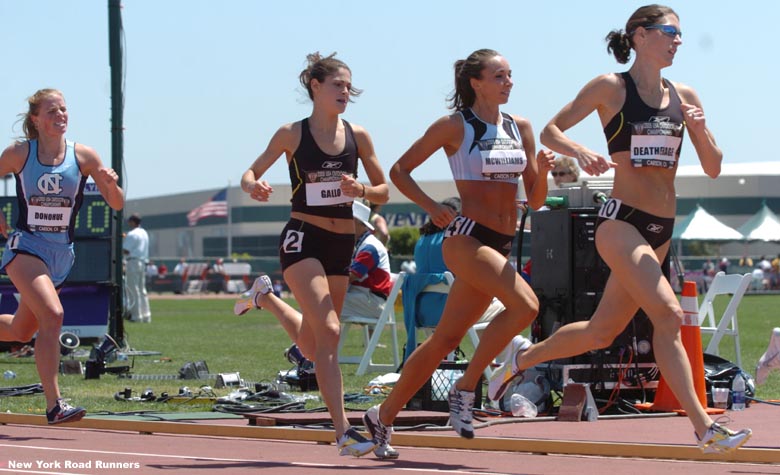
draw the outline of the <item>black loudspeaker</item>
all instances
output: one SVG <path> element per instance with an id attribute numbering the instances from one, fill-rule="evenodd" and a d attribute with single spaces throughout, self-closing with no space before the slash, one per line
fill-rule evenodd
<path id="1" fill-rule="evenodd" d="M 532 271 L 531 276 L 532 286 L 540 302 L 540 311 L 532 329 L 532 336 L 535 341 L 545 340 L 560 327 L 566 324 L 590 319 L 600 302 L 610 271 L 596 250 L 595 241 L 598 207 L 556 209 L 534 213 L 532 217 L 531 248 Z M 596 360 L 606 363 L 618 362 L 625 352 L 620 350 L 630 346 L 638 362 L 655 362 L 652 350 L 652 324 L 641 309 L 609 348 L 572 357 L 558 362 L 586 364 Z"/>
<path id="2" fill-rule="evenodd" d="M 90 353 L 90 357 L 86 363 L 85 375 L 85 379 L 99 379 L 100 375 L 107 372 L 117 374 L 129 371 L 129 366 L 121 366 L 107 367 L 106 363 L 116 359 L 116 353 L 119 347 L 116 341 L 109 335 L 105 333 L 104 340 L 98 345 L 93 347 Z"/>
<path id="3" fill-rule="evenodd" d="M 59 338 L 60 346 L 61 344 L 60 351 L 62 356 L 66 356 L 76 349 L 80 344 L 80 340 L 78 336 L 74 333 L 70 332 L 62 332 Z"/>

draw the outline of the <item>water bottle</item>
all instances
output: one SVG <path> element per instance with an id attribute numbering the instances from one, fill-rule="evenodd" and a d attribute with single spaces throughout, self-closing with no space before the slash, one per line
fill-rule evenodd
<path id="1" fill-rule="evenodd" d="M 538 411 L 536 405 L 530 400 L 518 393 L 514 393 L 511 397 L 511 410 L 514 417 L 521 417 L 532 418 L 536 417 Z"/>
<path id="2" fill-rule="evenodd" d="M 737 374 L 734 379 L 732 385 L 732 405 L 731 409 L 734 411 L 740 411 L 745 409 L 745 383 L 743 378 L 741 374 Z"/>

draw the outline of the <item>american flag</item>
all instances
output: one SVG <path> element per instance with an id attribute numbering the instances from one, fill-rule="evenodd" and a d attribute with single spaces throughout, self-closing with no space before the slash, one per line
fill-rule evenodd
<path id="1" fill-rule="evenodd" d="M 228 217 L 227 188 L 220 191 L 216 194 L 208 201 L 190 211 L 187 215 L 188 221 L 190 226 L 195 226 L 200 219 L 211 216 Z"/>

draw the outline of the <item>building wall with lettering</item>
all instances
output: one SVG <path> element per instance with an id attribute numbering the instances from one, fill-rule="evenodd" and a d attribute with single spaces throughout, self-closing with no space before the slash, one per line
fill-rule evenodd
<path id="1" fill-rule="evenodd" d="M 124 213 L 140 213 L 151 240 L 151 255 L 155 258 L 191 258 L 224 256 L 224 252 L 216 255 L 211 255 L 219 246 L 208 246 L 209 255 L 203 245 L 207 240 L 226 242 L 229 236 L 234 240 L 234 253 L 275 260 L 278 256 L 270 251 L 270 243 L 275 241 L 289 217 L 291 190 L 290 185 L 275 185 L 269 202 L 262 203 L 254 201 L 237 186 L 229 188 L 228 201 L 231 212 L 230 227 L 227 218 L 211 217 L 203 219 L 194 226 L 189 226 L 186 218 L 187 212 L 211 198 L 219 189 L 131 200 L 128 200 Z M 677 219 L 682 219 L 699 204 L 727 225 L 737 228 L 758 211 L 764 202 L 776 213 L 780 215 L 780 162 L 749 164 L 724 164 L 721 176 L 714 180 L 704 175 L 700 167 L 680 167 L 675 184 L 678 198 Z M 390 184 L 390 201 L 379 210 L 391 228 L 408 226 L 419 227 L 427 220 L 427 214 Z M 454 182 L 450 181 L 421 182 L 421 187 L 437 201 L 457 195 Z M 721 245 L 723 254 L 743 254 L 743 243 Z M 264 243 L 257 249 L 262 255 L 254 255 L 246 246 L 253 240 Z M 607 182 L 612 178 L 608 176 L 596 178 L 580 177 L 584 180 Z M 765 253 L 771 254 L 777 244 L 768 244 Z M 554 195 L 555 186 L 551 179 L 547 185 Z M 525 196 L 520 186 L 520 198 Z"/>

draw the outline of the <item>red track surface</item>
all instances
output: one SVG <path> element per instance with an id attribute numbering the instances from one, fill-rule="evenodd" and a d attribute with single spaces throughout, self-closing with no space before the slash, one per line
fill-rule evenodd
<path id="1" fill-rule="evenodd" d="M 258 469 L 270 474 L 341 474 L 346 472 L 379 474 L 403 472 L 413 474 L 561 474 L 576 473 L 582 475 L 601 473 L 666 474 L 780 474 L 780 466 L 766 464 L 680 461 L 532 454 L 485 451 L 398 447 L 402 457 L 396 461 L 380 461 L 371 456 L 358 459 L 337 456 L 335 446 L 310 442 L 288 442 L 220 437 L 155 434 L 76 428 L 65 425 L 56 427 L 20 425 L 4 425 L 0 430 L 0 473 L 73 474 L 99 474 L 212 473 L 216 471 L 227 474 L 257 473 Z M 605 420 L 594 422 L 528 422 L 512 424 L 498 424 L 477 429 L 477 437 L 526 438 L 549 440 L 574 440 L 590 442 L 649 443 L 693 445 L 693 434 L 687 419 L 682 417 Z M 780 407 L 759 404 L 741 412 L 731 413 L 731 428 L 751 427 L 755 434 L 746 447 L 780 450 Z M 211 421 L 207 424 L 247 424 L 243 420 Z M 453 435 L 452 432 L 424 432 L 424 434 Z"/>

